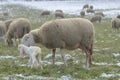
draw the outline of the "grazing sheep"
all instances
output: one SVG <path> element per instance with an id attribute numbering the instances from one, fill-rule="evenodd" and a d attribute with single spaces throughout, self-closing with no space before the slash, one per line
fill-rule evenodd
<path id="1" fill-rule="evenodd" d="M 4 42 L 5 40 L 5 36 L 4 38 L 6 31 L 6 26 L 4 22 L 2 21 L 0 21 L 0 42 Z"/>
<path id="2" fill-rule="evenodd" d="M 87 4 L 83 5 L 83 9 L 89 8 L 89 6 L 90 5 Z"/>
<path id="3" fill-rule="evenodd" d="M 93 14 L 96 15 L 101 15 L 103 18 L 105 16 L 103 12 L 97 12 Z"/>
<path id="4" fill-rule="evenodd" d="M 90 5 L 90 9 L 93 9 L 93 7 L 94 6 Z"/>
<path id="5" fill-rule="evenodd" d="M 42 11 L 41 14 L 41 16 L 48 15 L 50 15 L 50 11 L 44 10 L 46 11 Z"/>
<path id="6" fill-rule="evenodd" d="M 50 49 L 52 49 L 52 55 L 53 63 L 54 65 L 54 61 L 56 48 L 60 48 L 60 52 L 61 54 L 65 65 L 67 65 L 66 62 L 66 60 L 64 56 L 64 49 L 73 50 L 78 48 L 82 49 L 82 51 L 86 53 L 86 67 L 89 68 L 90 66 L 91 63 L 92 65 L 92 59 L 91 61 L 93 51 L 94 29 L 93 25 L 89 20 L 81 18 L 71 18 L 67 19 L 58 19 L 44 23 L 40 28 L 30 32 L 29 33 L 24 35 L 22 39 L 22 42 L 20 43 L 25 44 L 26 42 L 29 44 L 26 44 L 27 46 L 31 44 L 31 41 L 34 41 L 36 43 L 40 43 L 46 47 Z"/>
<path id="7" fill-rule="evenodd" d="M 10 20 L 6 20 L 4 21 L 6 25 L 6 31 L 8 31 L 9 26 L 13 20 L 14 19 L 8 19 Z"/>
<path id="8" fill-rule="evenodd" d="M 89 20 L 92 22 L 97 22 L 97 21 L 101 22 L 102 18 L 102 16 L 100 15 L 95 15 Z"/>
<path id="9" fill-rule="evenodd" d="M 118 16 L 116 17 L 120 19 L 120 15 L 116 15 Z"/>
<path id="10" fill-rule="evenodd" d="M 42 70 L 43 68 L 42 69 L 41 58 L 41 48 L 40 48 L 36 46 L 32 46 L 28 47 L 23 44 L 19 44 L 21 45 L 18 45 L 18 50 L 21 56 L 24 56 L 26 53 L 28 55 L 30 59 L 29 58 L 29 62 L 31 66 L 31 69 L 33 67 L 38 68 L 39 67 L 39 63 Z"/>
<path id="11" fill-rule="evenodd" d="M 82 10 L 80 13 L 80 14 L 83 18 L 85 15 L 85 11 Z"/>
<path id="12" fill-rule="evenodd" d="M 55 12 L 55 17 L 58 18 L 56 17 L 64 18 L 64 14 L 61 12 Z"/>
<path id="13" fill-rule="evenodd" d="M 58 9 L 54 12 L 59 12 L 63 13 L 63 11 L 59 9 Z"/>
<path id="14" fill-rule="evenodd" d="M 114 18 L 112 21 L 112 26 L 113 30 L 119 30 L 120 26 L 120 19 L 118 18 Z"/>
<path id="15" fill-rule="evenodd" d="M 17 18 L 19 19 L 15 19 L 10 25 L 8 30 L 6 34 L 6 42 L 9 46 L 13 44 L 12 37 L 14 40 L 14 46 L 16 46 L 16 39 L 22 38 L 24 34 L 29 33 L 29 32 L 31 29 L 31 25 L 29 20 L 24 18 Z"/>
<path id="16" fill-rule="evenodd" d="M 89 8 L 85 11 L 88 13 L 93 13 L 96 12 L 92 9 Z"/>

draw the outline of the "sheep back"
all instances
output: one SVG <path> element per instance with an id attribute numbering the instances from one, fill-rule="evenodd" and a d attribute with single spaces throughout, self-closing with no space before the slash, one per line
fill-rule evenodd
<path id="1" fill-rule="evenodd" d="M 6 31 L 6 26 L 4 22 L 2 21 L 0 21 L 0 37 L 3 37 L 5 35 Z"/>
<path id="2" fill-rule="evenodd" d="M 15 37 L 13 36 L 16 35 L 16 38 L 22 38 L 24 34 L 29 33 L 30 29 L 31 29 L 31 25 L 29 20 L 24 18 L 20 18 L 16 19 L 11 23 L 7 32 L 7 36 L 11 36 L 11 38 Z"/>
<path id="3" fill-rule="evenodd" d="M 40 27 L 39 31 L 39 35 L 38 35 L 41 40 L 41 43 L 47 47 L 48 48 L 62 48 L 71 49 L 75 49 L 79 47 L 86 47 L 90 48 L 89 47 L 92 43 L 93 42 L 93 38 L 94 32 L 93 25 L 89 20 L 80 18 L 71 18 L 69 19 L 59 19 L 47 22 Z"/>

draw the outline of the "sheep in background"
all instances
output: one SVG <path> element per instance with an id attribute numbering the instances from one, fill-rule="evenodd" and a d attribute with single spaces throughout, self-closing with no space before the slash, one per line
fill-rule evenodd
<path id="1" fill-rule="evenodd" d="M 16 39 L 22 38 L 24 34 L 29 33 L 29 32 L 31 29 L 31 25 L 29 20 L 24 18 L 17 18 L 19 19 L 15 19 L 10 25 L 8 30 L 6 34 L 6 42 L 9 46 L 13 44 L 12 37 L 14 40 L 14 46 L 18 46 L 16 44 Z"/>
<path id="2" fill-rule="evenodd" d="M 118 18 L 114 18 L 112 21 L 112 26 L 113 30 L 114 30 L 118 31 L 120 27 L 120 19 Z"/>
<path id="3" fill-rule="evenodd" d="M 120 15 L 116 15 L 118 16 L 116 17 L 120 19 Z"/>
<path id="4" fill-rule="evenodd" d="M 93 14 L 96 15 L 101 15 L 103 18 L 105 16 L 103 12 L 97 12 Z"/>
<path id="5" fill-rule="evenodd" d="M 31 31 L 27 34 L 24 35 L 22 39 L 22 44 L 29 43 L 25 45 L 27 45 L 27 46 L 31 44 L 31 41 L 34 41 L 34 43 L 40 43 L 46 47 L 50 49 L 52 49 L 52 55 L 53 63 L 54 65 L 54 60 L 55 56 L 56 48 L 60 48 L 60 52 L 61 54 L 65 65 L 67 65 L 66 62 L 66 60 L 64 56 L 64 49 L 73 50 L 79 48 L 83 50 L 86 54 L 86 67 L 89 68 L 92 63 L 93 44 L 94 36 L 94 29 L 93 25 L 89 20 L 81 18 L 71 18 L 67 19 L 58 19 L 51 21 L 49 21 L 43 24 L 40 28 L 33 31 Z"/>
<path id="6" fill-rule="evenodd" d="M 46 10 L 41 12 L 41 16 L 48 15 L 50 15 L 50 11 Z"/>
<path id="7" fill-rule="evenodd" d="M 96 12 L 92 9 L 89 8 L 85 11 L 88 13 L 93 13 Z"/>
<path id="8" fill-rule="evenodd" d="M 63 13 L 63 11 L 59 9 L 58 9 L 54 12 L 59 12 Z"/>
<path id="9" fill-rule="evenodd" d="M 29 64 L 31 65 L 31 69 L 33 67 L 38 68 L 40 63 L 41 70 L 42 69 L 43 69 L 41 62 L 41 48 L 40 48 L 36 46 L 32 46 L 28 47 L 23 44 L 19 44 L 18 46 L 18 50 L 21 56 L 24 56 L 26 53 L 29 57 Z"/>
<path id="10" fill-rule="evenodd" d="M 93 9 L 93 7 L 94 6 L 90 5 L 90 9 Z"/>
<path id="11" fill-rule="evenodd" d="M 82 10 L 80 13 L 81 17 L 84 17 L 85 15 L 85 11 Z"/>
<path id="12" fill-rule="evenodd" d="M 64 14 L 61 12 L 55 12 L 55 17 L 58 18 L 56 17 L 64 18 Z"/>
<path id="13" fill-rule="evenodd" d="M 0 42 L 4 42 L 5 40 L 6 27 L 5 23 L 2 21 L 0 21 Z"/>
<path id="14" fill-rule="evenodd" d="M 90 5 L 87 4 L 83 5 L 83 9 L 89 8 L 89 6 Z"/>
<path id="15" fill-rule="evenodd" d="M 10 20 L 6 20 L 4 21 L 6 25 L 6 31 L 8 31 L 9 26 L 11 23 L 11 21 L 12 23 L 14 19 L 8 19 Z"/>
<path id="16" fill-rule="evenodd" d="M 96 21 L 101 22 L 102 18 L 102 16 L 100 15 L 96 15 L 92 16 L 93 17 L 89 20 L 92 22 L 98 22 Z"/>

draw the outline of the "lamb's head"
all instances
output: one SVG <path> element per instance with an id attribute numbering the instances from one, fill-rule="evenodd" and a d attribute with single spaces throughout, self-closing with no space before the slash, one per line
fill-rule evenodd
<path id="1" fill-rule="evenodd" d="M 24 57 L 25 55 L 24 47 L 23 44 L 19 44 L 21 45 L 18 45 L 18 49 L 20 56 Z"/>
<path id="2" fill-rule="evenodd" d="M 34 38 L 32 34 L 30 33 L 26 34 L 25 34 L 22 39 L 21 42 L 23 44 L 27 46 L 34 46 L 35 44 Z"/>

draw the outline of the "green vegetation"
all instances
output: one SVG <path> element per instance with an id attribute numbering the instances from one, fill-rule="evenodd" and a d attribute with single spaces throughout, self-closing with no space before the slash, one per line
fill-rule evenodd
<path id="1" fill-rule="evenodd" d="M 13 79 L 20 80 L 26 79 L 31 80 L 36 80 L 36 78 L 28 78 L 30 79 L 20 76 L 15 76 L 15 74 L 21 74 L 25 76 L 30 76 L 35 75 L 47 77 L 52 77 L 56 78 L 56 79 L 49 79 L 49 78 L 46 80 L 56 80 L 58 78 L 59 78 L 64 75 L 71 75 L 74 80 L 80 80 L 78 79 L 87 80 L 94 80 L 92 79 L 99 80 L 118 80 L 120 77 L 120 66 L 117 65 L 120 61 L 119 55 L 115 57 L 113 54 L 117 54 L 118 52 L 120 55 L 120 42 L 119 44 L 120 38 L 120 31 L 116 32 L 113 32 L 111 26 L 111 19 L 105 19 L 100 23 L 94 23 L 95 29 L 95 36 L 94 47 L 93 60 L 94 64 L 91 66 L 90 70 L 87 70 L 84 68 L 85 64 L 85 55 L 82 51 L 78 49 L 71 51 L 65 50 L 66 55 L 67 54 L 69 54 L 73 57 L 70 59 L 68 59 L 67 64 L 68 62 L 68 66 L 66 67 L 63 65 L 58 65 L 60 66 L 54 65 L 43 65 L 43 70 L 42 70 L 39 68 L 38 70 L 34 69 L 32 69 L 28 66 L 22 66 L 22 64 L 26 64 L 28 61 L 28 57 L 23 58 L 18 56 L 20 55 L 18 53 L 17 47 L 10 47 L 4 44 L 5 43 L 0 43 L 0 80 L 4 80 L 2 79 L 8 78 L 8 80 L 15 80 Z M 32 29 L 34 29 L 40 26 L 45 22 L 49 20 L 55 19 L 53 13 L 49 16 L 40 17 L 40 11 L 42 10 L 29 9 L 25 7 L 13 5 L 14 6 L 9 5 L 7 6 L 1 6 L 4 8 L 9 8 L 13 10 L 12 13 L 15 13 L 13 17 L 12 15 L 12 18 L 22 17 L 26 17 L 30 19 L 32 23 Z M 42 60 L 45 60 L 44 58 L 46 55 L 51 53 L 50 50 L 49 50 L 43 46 L 38 44 L 42 49 Z M 113 74 L 116 76 L 105 78 L 107 77 L 102 77 L 100 76 L 104 73 L 107 74 Z M 67 18 L 74 17 L 80 17 L 78 16 L 65 14 L 66 19 Z M 2 56 L 12 56 L 15 58 L 2 58 Z M 58 61 L 62 61 L 61 58 L 57 59 L 56 57 L 56 62 Z M 50 61 L 51 63 L 51 59 L 47 59 L 47 61 Z M 58 49 L 57 54 L 59 54 L 59 50 Z M 73 62 L 75 61 L 78 61 L 78 63 Z M 20 12 L 19 14 L 19 10 L 21 10 Z M 41 79 L 44 80 L 46 79 Z"/>

